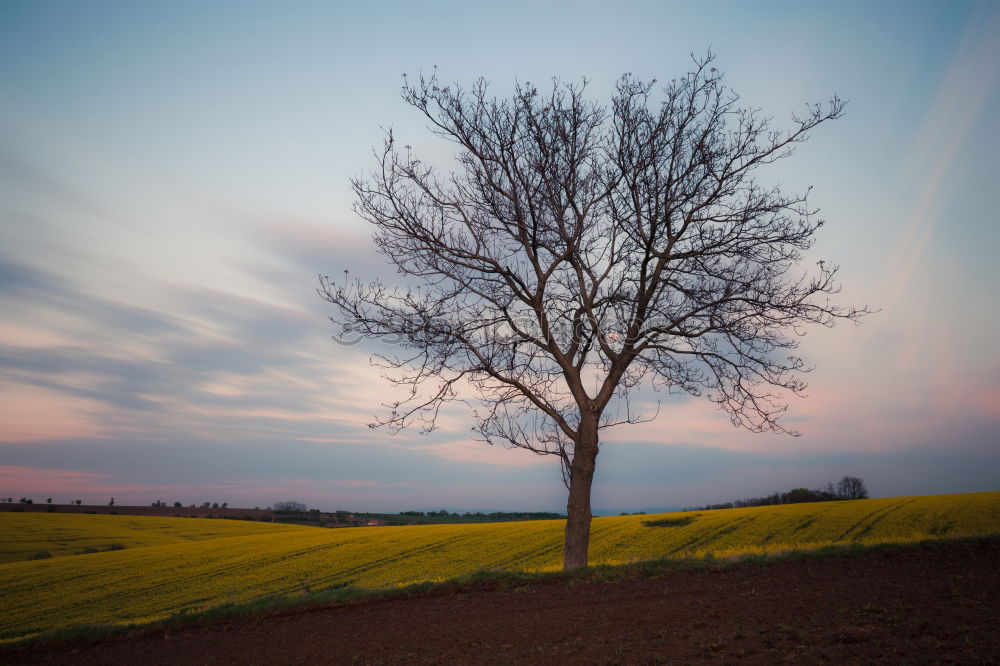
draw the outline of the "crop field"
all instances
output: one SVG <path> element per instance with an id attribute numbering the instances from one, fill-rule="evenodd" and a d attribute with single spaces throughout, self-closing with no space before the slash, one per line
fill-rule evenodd
<path id="1" fill-rule="evenodd" d="M 563 521 L 330 529 L 210 519 L 36 514 L 0 514 L 0 553 L 6 563 L 0 566 L 0 596 L 4 601 L 0 639 L 12 639 L 54 628 L 80 624 L 127 624 L 273 595 L 295 595 L 332 587 L 388 588 L 418 582 L 446 579 L 484 569 L 531 571 L 556 570 L 561 564 Z M 814 503 L 668 514 L 594 518 L 590 556 L 592 564 L 612 564 L 668 557 L 726 557 L 839 544 L 910 542 L 933 538 L 1000 534 L 1000 492 Z M 126 543 L 124 549 L 73 556 L 81 544 Z M 53 558 L 11 562 L 14 557 L 42 548 L 52 552 Z"/>
<path id="2" fill-rule="evenodd" d="M 170 544 L 255 534 L 268 534 L 301 528 L 295 526 L 238 520 L 194 520 L 187 518 L 154 518 L 135 516 L 118 516 L 56 513 L 18 513 L 10 512 L 0 517 L 0 564 L 30 559 L 38 552 L 47 552 L 54 557 L 125 548 L 160 546 Z"/>

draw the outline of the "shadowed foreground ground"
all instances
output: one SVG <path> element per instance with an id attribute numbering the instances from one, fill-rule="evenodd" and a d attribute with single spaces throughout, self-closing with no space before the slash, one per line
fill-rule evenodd
<path id="1" fill-rule="evenodd" d="M 151 631 L 90 643 L 0 647 L 0 663 L 92 664 L 537 663 L 691 663 L 748 660 L 756 662 L 1000 663 L 1000 541 L 880 552 L 862 556 L 784 562 L 773 566 L 669 574 L 663 577 L 611 583 L 544 584 L 503 591 L 487 590 L 345 604 L 225 621 L 181 629 Z"/>

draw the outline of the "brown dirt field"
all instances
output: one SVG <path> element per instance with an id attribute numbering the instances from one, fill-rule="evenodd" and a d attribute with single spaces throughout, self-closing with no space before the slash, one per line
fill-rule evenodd
<path id="1" fill-rule="evenodd" d="M 182 629 L 146 631 L 93 642 L 0 647 L 0 663 L 79 664 L 298 664 L 339 663 L 390 664 L 435 663 L 455 664 L 724 663 L 1000 663 L 1000 541 L 892 550 L 851 557 L 788 561 L 768 566 L 697 572 L 675 572 L 656 578 L 607 583 L 543 583 L 507 590 L 472 590 L 281 611 L 265 617 L 224 620 Z"/>

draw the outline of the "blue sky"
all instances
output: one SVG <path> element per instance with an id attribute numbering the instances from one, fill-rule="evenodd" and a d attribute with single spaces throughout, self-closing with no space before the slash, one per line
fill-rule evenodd
<path id="1" fill-rule="evenodd" d="M 845 118 L 821 127 L 799 153 L 767 174 L 793 191 L 809 185 L 826 221 L 814 254 L 842 265 L 843 301 L 882 308 L 863 325 L 811 332 L 802 353 L 815 366 L 808 399 L 792 401 L 788 421 L 805 434 L 798 439 L 736 431 L 707 401 L 669 399 L 655 422 L 608 432 L 599 460 L 594 506 L 621 509 L 700 504 L 861 475 L 876 496 L 1000 489 L 1000 357 L 995 348 L 998 226 L 992 197 L 1000 167 L 1000 8 L 996 2 L 742 3 L 597 2 L 423 3 L 6 2 L 0 12 L 0 495 L 122 503 L 226 501 L 251 507 L 293 498 L 321 508 L 388 510 L 434 507 L 560 509 L 565 501 L 556 461 L 471 442 L 469 415 L 455 409 L 432 436 L 387 433 L 365 427 L 390 389 L 369 366 L 366 349 L 339 347 L 328 339 L 327 305 L 315 295 L 316 274 L 348 270 L 370 279 L 386 272 L 352 206 L 349 178 L 371 168 L 371 151 L 389 125 L 427 161 L 448 155 L 399 97 L 400 75 L 438 68 L 441 78 L 467 83 L 484 75 L 501 95 L 516 81 L 589 78 L 592 97 L 604 100 L 623 71 L 665 80 L 686 72 L 692 54 L 713 50 L 730 86 L 781 124 L 804 103 L 839 94 L 851 101 Z"/>

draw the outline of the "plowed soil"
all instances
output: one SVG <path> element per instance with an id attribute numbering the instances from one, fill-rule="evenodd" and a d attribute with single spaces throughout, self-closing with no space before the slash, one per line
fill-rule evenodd
<path id="1" fill-rule="evenodd" d="M 768 566 L 667 574 L 662 577 L 607 583 L 546 583 L 505 590 L 470 590 L 277 612 L 269 616 L 220 621 L 182 629 L 147 631 L 101 641 L 0 647 L 0 663 L 83 664 L 306 664 L 337 663 L 392 664 L 435 663 L 445 664 L 732 663 L 1000 663 L 1000 545 L 997 541 L 895 550 L 851 557 L 788 561 Z"/>

